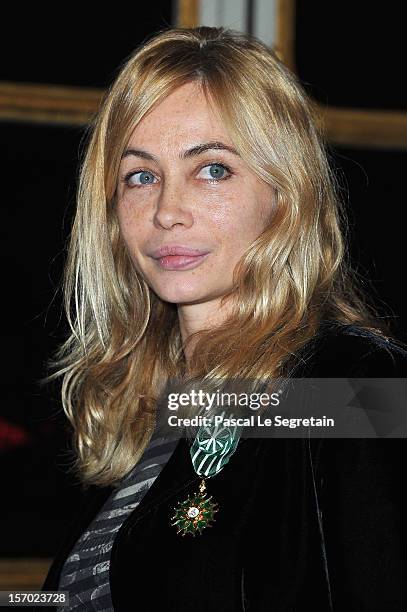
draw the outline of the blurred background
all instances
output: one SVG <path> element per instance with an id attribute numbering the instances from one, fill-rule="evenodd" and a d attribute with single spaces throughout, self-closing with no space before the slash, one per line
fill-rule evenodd
<path id="1" fill-rule="evenodd" d="M 86 124 L 97 109 L 103 90 L 111 83 L 134 48 L 158 30 L 171 26 L 222 25 L 254 34 L 276 50 L 289 67 L 296 72 L 307 91 L 320 105 L 331 159 L 341 183 L 351 225 L 351 255 L 382 316 L 391 318 L 393 332 L 407 342 L 406 298 L 403 285 L 406 241 L 404 219 L 407 164 L 407 108 L 401 7 L 363 2 L 307 0 L 152 0 L 147 4 L 87 13 L 63 6 L 14 8 L 4 14 L 0 76 L 0 116 L 3 208 L 1 229 L 3 292 L 0 434 L 0 458 L 2 501 L 0 512 L 0 589 L 39 588 L 73 514 L 84 499 L 79 485 L 70 473 L 69 430 L 61 407 L 58 385 L 42 387 L 38 383 L 46 373 L 45 364 L 67 332 L 61 306 L 60 282 L 66 246 L 75 205 L 78 165 Z"/>

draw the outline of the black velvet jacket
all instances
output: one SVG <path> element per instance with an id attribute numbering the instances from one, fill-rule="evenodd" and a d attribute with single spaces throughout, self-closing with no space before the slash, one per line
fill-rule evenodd
<path id="1" fill-rule="evenodd" d="M 168 524 L 176 503 L 196 491 L 200 481 L 192 467 L 187 439 L 181 438 L 172 456 L 139 505 L 124 522 L 117 534 L 111 554 L 110 577 L 111 593 L 115 611 L 218 612 L 380 611 L 405 612 L 407 608 L 407 499 L 406 492 L 407 442 L 404 438 L 336 439 L 274 439 L 242 438 L 236 451 L 225 468 L 207 484 L 219 507 L 214 524 L 195 536 L 182 536 Z M 332 377 L 407 378 L 407 352 L 369 332 L 350 326 L 323 325 L 321 333 L 309 344 L 297 376 Z M 61 567 L 71 548 L 113 489 L 89 489 L 87 504 L 77 517 L 47 576 L 42 590 L 57 590 Z"/>

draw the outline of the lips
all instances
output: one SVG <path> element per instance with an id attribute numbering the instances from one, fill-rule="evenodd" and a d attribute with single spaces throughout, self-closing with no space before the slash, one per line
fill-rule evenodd
<path id="1" fill-rule="evenodd" d="M 160 268 L 167 270 L 178 270 L 191 269 L 197 267 L 206 257 L 210 252 L 206 250 L 193 248 L 182 245 L 164 245 L 152 251 L 151 255 L 156 261 Z"/>
<path id="2" fill-rule="evenodd" d="M 193 256 L 187 255 L 169 255 L 161 257 L 156 260 L 161 268 L 168 270 L 178 270 L 191 269 L 197 267 L 206 257 L 209 253 L 202 253 L 202 254 Z"/>
<path id="3" fill-rule="evenodd" d="M 208 253 L 208 251 L 204 249 L 200 249 L 192 248 L 186 246 L 180 245 L 165 245 L 156 249 L 152 252 L 152 256 L 156 259 L 167 256 L 189 256 L 193 257 L 202 255 Z"/>

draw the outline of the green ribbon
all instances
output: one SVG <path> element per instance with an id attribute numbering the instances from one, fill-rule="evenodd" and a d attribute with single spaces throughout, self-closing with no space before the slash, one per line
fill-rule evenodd
<path id="1" fill-rule="evenodd" d="M 217 425 L 201 426 L 190 449 L 190 453 L 194 470 L 199 476 L 212 477 L 219 473 L 228 462 L 238 446 L 242 428 L 237 426 L 231 427 L 224 426 L 222 423 Z"/>

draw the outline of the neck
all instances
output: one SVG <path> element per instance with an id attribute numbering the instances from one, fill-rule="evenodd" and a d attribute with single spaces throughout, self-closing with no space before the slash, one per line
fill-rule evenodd
<path id="1" fill-rule="evenodd" d="M 197 342 L 196 337 L 189 340 L 191 335 L 204 330 L 215 328 L 225 321 L 231 310 L 230 306 L 226 301 L 221 308 L 220 298 L 209 302 L 189 304 L 182 304 L 178 305 L 178 315 L 181 335 L 183 344 L 187 343 L 184 350 L 186 361 L 188 366 Z"/>

